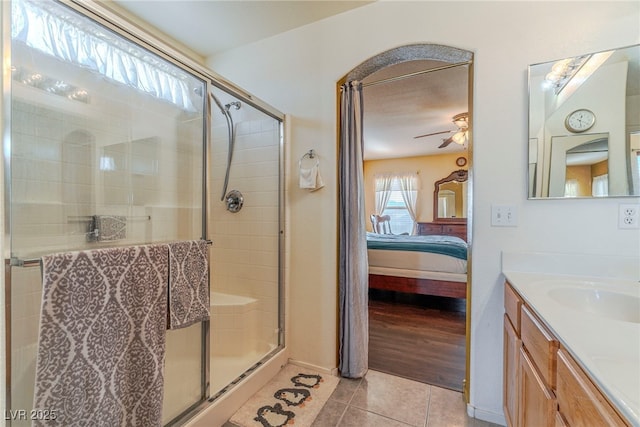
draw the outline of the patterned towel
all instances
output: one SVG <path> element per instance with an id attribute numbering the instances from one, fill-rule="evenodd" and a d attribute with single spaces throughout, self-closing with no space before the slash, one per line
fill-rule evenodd
<path id="1" fill-rule="evenodd" d="M 55 411 L 56 421 L 34 421 L 34 426 L 161 426 L 163 394 L 163 370 L 165 350 L 168 268 L 168 251 L 165 244 L 102 249 L 56 254 L 42 258 L 43 278 L 43 291 L 35 385 L 34 408 Z"/>
<path id="2" fill-rule="evenodd" d="M 103 215 L 93 215 L 94 229 L 97 230 L 97 241 L 112 241 L 124 239 L 126 238 L 126 231 L 127 219 L 125 216 Z"/>
<path id="3" fill-rule="evenodd" d="M 209 319 L 209 279 L 208 243 L 204 240 L 192 240 L 172 243 L 168 244 L 169 248 L 169 312 L 168 329 L 180 329 L 201 321 Z"/>

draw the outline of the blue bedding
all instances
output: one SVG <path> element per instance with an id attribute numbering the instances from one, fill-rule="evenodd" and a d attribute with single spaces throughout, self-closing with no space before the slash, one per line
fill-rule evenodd
<path id="1" fill-rule="evenodd" d="M 428 252 L 451 256 L 460 259 L 467 260 L 467 243 L 463 240 L 454 236 L 432 235 L 396 235 L 369 233 L 368 231 L 367 236 L 367 249 L 392 250 L 409 251 Z"/>

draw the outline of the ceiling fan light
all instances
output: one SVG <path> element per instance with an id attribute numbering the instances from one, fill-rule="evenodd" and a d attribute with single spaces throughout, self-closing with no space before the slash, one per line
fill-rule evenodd
<path id="1" fill-rule="evenodd" d="M 461 113 L 453 117 L 453 122 L 458 128 L 465 129 L 468 127 L 468 117 L 467 113 Z"/>
<path id="2" fill-rule="evenodd" d="M 461 145 L 463 145 L 466 140 L 466 132 L 456 132 L 452 137 L 453 141 L 458 144 Z"/>
<path id="3" fill-rule="evenodd" d="M 454 124 L 459 128 L 467 128 L 468 125 L 466 120 L 464 119 L 461 119 L 454 121 Z"/>

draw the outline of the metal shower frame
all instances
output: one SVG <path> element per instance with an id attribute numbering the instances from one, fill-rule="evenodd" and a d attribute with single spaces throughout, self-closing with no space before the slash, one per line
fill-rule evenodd
<path id="1" fill-rule="evenodd" d="M 266 103 L 248 93 L 205 67 L 137 25 L 104 6 L 90 0 L 53 0 L 68 7 L 168 61 L 203 81 L 207 89 L 206 99 L 214 87 L 224 91 L 279 122 L 279 132 L 278 233 L 278 293 L 278 346 L 248 371 L 251 371 L 285 348 L 284 260 L 285 236 L 284 183 L 284 114 Z M 2 386 L 5 390 L 5 407 L 11 409 L 11 199 L 11 71 L 6 62 L 11 53 L 11 1 L 4 1 L 0 6 L 2 55 L 3 59 L 2 98 L 0 105 L 3 159 L 0 167 L 4 176 L 4 231 L 2 248 L 4 261 L 4 286 L 0 297 L 4 297 L 4 327 L 0 332 L 0 339 L 4 339 L 5 359 L 5 380 Z M 168 426 L 181 424 L 205 409 L 225 393 L 232 389 L 233 385 L 228 386 L 220 393 L 210 397 L 210 320 L 202 323 L 202 340 L 201 399 L 169 422 Z M 213 189 L 209 188 L 211 157 L 211 102 L 205 102 L 205 124 L 203 134 L 202 238 L 208 240 L 209 233 L 207 227 L 210 218 L 209 195 Z M 34 262 L 22 266 L 40 265 Z M 10 420 L 6 420 L 6 425 L 10 427 Z"/>

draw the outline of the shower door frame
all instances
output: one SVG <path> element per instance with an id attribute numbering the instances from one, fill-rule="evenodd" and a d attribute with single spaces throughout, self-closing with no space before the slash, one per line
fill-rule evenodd
<path id="1" fill-rule="evenodd" d="M 213 87 L 217 87 L 278 121 L 279 138 L 278 179 L 278 313 L 278 345 L 242 376 L 261 365 L 285 348 L 284 256 L 285 240 L 284 226 L 285 222 L 284 195 L 285 184 L 284 169 L 284 132 L 285 114 L 243 90 L 192 59 L 118 12 L 89 0 L 51 0 L 62 4 L 105 27 L 117 34 L 166 60 L 203 81 L 206 88 L 203 132 L 202 238 L 209 240 L 208 225 L 211 213 L 209 208 L 211 151 L 211 107 L 208 95 Z M 3 157 L 1 167 L 4 178 L 3 199 L 4 218 L 3 251 L 4 282 L 3 291 L 5 316 L 3 335 L 5 351 L 5 380 L 3 385 L 5 392 L 5 408 L 11 408 L 11 266 L 31 266 L 40 265 L 38 260 L 19 261 L 11 259 L 11 89 L 12 83 L 11 72 L 4 58 L 11 58 L 11 1 L 3 1 L 0 8 L 3 72 L 2 79 L 2 99 L 0 107 Z M 209 406 L 233 387 L 229 386 L 214 397 L 210 397 L 210 320 L 202 321 L 201 396 L 199 400 L 165 425 L 170 426 L 182 424 Z M 5 420 L 5 425 L 11 426 L 10 420 Z"/>

